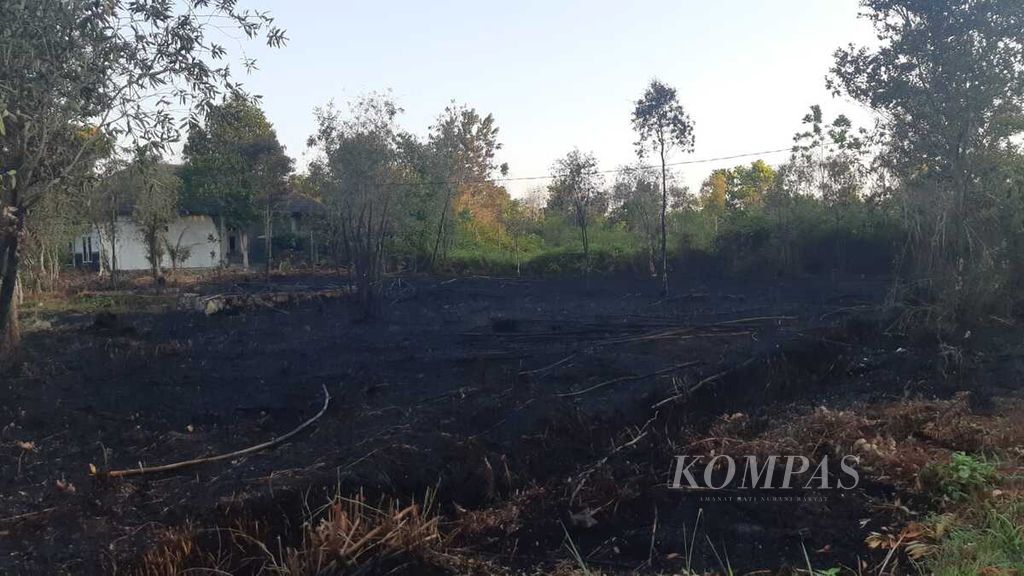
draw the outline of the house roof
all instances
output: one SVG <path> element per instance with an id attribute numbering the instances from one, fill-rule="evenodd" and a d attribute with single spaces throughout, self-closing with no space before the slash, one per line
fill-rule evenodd
<path id="1" fill-rule="evenodd" d="M 309 215 L 323 213 L 325 209 L 322 202 L 314 198 L 290 190 L 281 204 L 281 211 L 293 214 L 298 214 Z"/>

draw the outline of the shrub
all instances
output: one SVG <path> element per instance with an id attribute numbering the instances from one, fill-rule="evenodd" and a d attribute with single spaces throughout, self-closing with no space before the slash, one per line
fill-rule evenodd
<path id="1" fill-rule="evenodd" d="M 976 496 L 992 488 L 997 478 L 996 467 L 992 464 L 962 452 L 954 452 L 949 463 L 934 464 L 922 472 L 922 479 L 926 484 L 933 483 L 943 498 L 955 501 L 962 501 L 972 496 Z"/>

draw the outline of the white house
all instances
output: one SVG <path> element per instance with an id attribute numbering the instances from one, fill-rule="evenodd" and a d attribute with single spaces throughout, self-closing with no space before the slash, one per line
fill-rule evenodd
<path id="1" fill-rule="evenodd" d="M 164 234 L 166 245 L 189 250 L 188 258 L 177 264 L 182 268 L 215 268 L 221 263 L 221 236 L 212 217 L 205 215 L 181 215 L 169 225 Z M 115 251 L 118 270 L 148 270 L 150 265 L 146 255 L 146 247 L 139 229 L 129 216 L 118 216 L 115 228 Z M 107 231 L 94 228 L 90 233 L 79 238 L 73 244 L 75 265 L 98 266 L 101 258 L 107 267 L 111 261 L 110 244 Z M 165 249 L 161 267 L 170 268 L 172 263 Z"/>

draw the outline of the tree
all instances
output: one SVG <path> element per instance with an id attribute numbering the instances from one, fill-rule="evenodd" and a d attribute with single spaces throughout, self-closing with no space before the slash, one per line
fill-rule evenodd
<path id="1" fill-rule="evenodd" d="M 502 146 L 497 140 L 498 129 L 491 114 L 481 117 L 475 109 L 453 103 L 446 107 L 430 130 L 428 146 L 433 154 L 435 175 L 441 183 L 443 191 L 436 238 L 431 258 L 431 265 L 435 264 L 444 238 L 450 226 L 446 228 L 455 196 L 462 194 L 473 195 L 497 168 L 503 176 L 509 170 L 506 164 L 496 166 L 495 155 Z"/>
<path id="2" fill-rule="evenodd" d="M 521 276 L 521 267 L 520 240 L 524 232 L 528 218 L 528 208 L 524 200 L 511 199 L 506 202 L 502 213 L 502 217 L 506 231 L 510 238 L 515 259 L 517 276 Z"/>
<path id="3" fill-rule="evenodd" d="M 271 259 L 272 226 L 276 203 L 283 194 L 292 163 L 277 138 L 276 132 L 257 102 L 239 95 L 233 95 L 224 102 L 209 107 L 204 124 L 192 124 L 183 153 L 186 162 L 183 177 L 185 185 L 186 205 L 207 210 L 218 215 L 222 238 L 227 228 L 240 230 L 241 248 L 244 269 L 249 267 L 249 246 L 246 228 L 256 222 L 263 224 L 266 247 L 266 271 L 269 275 Z"/>
<path id="4" fill-rule="evenodd" d="M 280 203 L 287 194 L 287 178 L 292 168 L 292 161 L 284 152 L 284 147 L 277 141 L 276 134 L 272 133 L 249 143 L 244 147 L 242 155 L 245 162 L 250 168 L 249 180 L 253 182 L 252 187 L 262 192 L 262 210 L 265 246 L 265 274 L 268 279 L 272 268 L 273 222 Z"/>
<path id="5" fill-rule="evenodd" d="M 732 171 L 728 169 L 715 169 L 707 179 L 702 183 L 699 200 L 700 207 L 703 212 L 713 218 L 715 232 L 717 233 L 720 218 L 725 214 L 732 185 L 731 181 L 733 176 Z"/>
<path id="6" fill-rule="evenodd" d="M 797 189 L 807 193 L 819 195 L 827 205 L 838 209 L 857 200 L 864 185 L 866 170 L 863 159 L 867 151 L 867 135 L 864 129 L 855 131 L 851 121 L 844 115 L 839 115 L 829 124 L 825 123 L 821 107 L 815 104 L 803 119 L 806 130 L 795 135 L 793 153 L 790 161 Z"/>
<path id="7" fill-rule="evenodd" d="M 748 165 L 739 165 L 729 169 L 715 169 L 702 184 L 699 201 L 700 208 L 717 219 L 727 210 L 752 210 L 764 206 L 765 197 L 774 187 L 777 175 L 776 170 L 762 160 L 758 160 Z"/>
<path id="8" fill-rule="evenodd" d="M 196 119 L 222 90 L 236 90 L 227 65 L 217 66 L 227 50 L 207 36 L 210 31 L 236 26 L 251 38 L 264 34 L 269 45 L 280 46 L 286 39 L 266 13 L 241 10 L 233 0 L 185 0 L 177 3 L 158 0 L 34 0 L 0 2 L 0 259 L 0 336 L 5 350 L 13 350 L 16 340 L 10 330 L 17 318 L 13 297 L 19 272 L 20 244 L 31 209 L 75 175 L 75 170 L 105 138 L 121 143 L 148 142 L 165 143 L 177 139 L 179 122 L 171 110 L 186 104 Z M 88 138 L 75 139 L 82 126 L 90 128 Z"/>
<path id="9" fill-rule="evenodd" d="M 615 220 L 625 223 L 628 229 L 636 235 L 644 247 L 652 276 L 657 274 L 655 259 L 659 234 L 659 226 L 658 217 L 661 199 L 657 174 L 654 170 L 639 163 L 635 166 L 626 167 L 619 171 L 611 193 L 614 206 L 612 213 Z"/>
<path id="10" fill-rule="evenodd" d="M 167 240 L 166 235 L 169 225 L 178 217 L 178 204 L 181 181 L 170 166 L 150 157 L 137 160 L 129 170 L 129 179 L 135 189 L 133 200 L 132 219 L 137 228 L 140 239 L 145 245 L 146 256 L 154 280 L 159 280 L 162 276 L 162 265 Z"/>
<path id="11" fill-rule="evenodd" d="M 757 160 L 748 166 L 742 165 L 733 168 L 731 172 L 732 178 L 728 199 L 728 203 L 731 207 L 745 209 L 754 209 L 763 206 L 765 196 L 775 183 L 776 170 L 762 160 Z"/>
<path id="12" fill-rule="evenodd" d="M 592 218 L 604 214 L 607 209 L 607 197 L 603 189 L 604 183 L 603 178 L 599 172 L 596 157 L 591 153 L 584 153 L 575 148 L 562 158 L 557 160 L 552 167 L 553 181 L 549 187 L 548 210 L 569 213 L 573 222 L 580 230 L 583 253 L 584 274 L 588 277 L 590 269 L 588 228 Z"/>
<path id="13" fill-rule="evenodd" d="M 357 290 L 364 313 L 370 315 L 376 312 L 380 297 L 386 239 L 391 230 L 397 185 L 405 174 L 399 162 L 397 116 L 403 110 L 386 95 L 372 94 L 356 101 L 351 105 L 350 117 L 345 120 L 332 104 L 316 110 L 317 132 L 309 138 L 309 145 L 317 154 L 310 166 L 310 179 L 318 187 L 327 207 L 328 220 L 355 274 Z"/>
<path id="14" fill-rule="evenodd" d="M 96 171 L 99 166 L 106 163 L 111 150 L 108 140 L 90 149 L 90 154 L 82 159 L 62 182 L 55 184 L 50 193 L 40 198 L 27 214 L 24 235 L 22 276 L 36 289 L 54 289 L 68 255 L 68 245 L 90 227 L 89 208 L 97 179 Z M 78 141 L 92 136 L 91 129 L 82 129 L 73 134 L 73 138 Z"/>
<path id="15" fill-rule="evenodd" d="M 1024 13 L 1019 0 L 862 0 L 863 14 L 873 24 L 879 43 L 871 48 L 850 46 L 837 51 L 829 84 L 836 92 L 842 91 L 881 114 L 882 167 L 895 177 L 895 189 L 903 205 L 907 227 L 911 232 L 912 257 L 923 281 L 914 284 L 932 286 L 932 294 L 946 300 L 954 312 L 963 312 L 963 305 L 977 305 L 989 294 L 1005 292 L 1009 285 L 1007 262 L 1016 260 L 1014 231 L 1019 228 L 1019 212 L 1019 184 L 1011 167 L 1021 162 L 1018 136 L 1024 128 Z"/>
<path id="16" fill-rule="evenodd" d="M 668 208 L 667 155 L 676 147 L 685 153 L 692 152 L 694 148 L 694 123 L 678 102 L 676 90 L 657 80 L 652 80 L 641 99 L 636 102 L 632 120 L 634 131 L 638 133 L 637 149 L 638 155 L 642 160 L 646 153 L 652 150 L 659 154 L 661 169 L 662 199 L 660 222 L 661 232 L 661 268 L 662 290 L 663 294 L 668 294 L 667 239 L 666 214 Z"/>

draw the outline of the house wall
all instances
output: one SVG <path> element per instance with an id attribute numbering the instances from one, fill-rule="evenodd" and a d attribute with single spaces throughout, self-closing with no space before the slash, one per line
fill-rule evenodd
<path id="1" fill-rule="evenodd" d="M 178 245 L 190 248 L 189 258 L 179 265 L 184 268 L 209 268 L 216 267 L 220 264 L 221 253 L 219 233 L 213 219 L 208 216 L 183 216 L 169 226 L 166 236 L 171 245 Z M 166 254 L 164 260 L 164 265 L 169 267 L 171 261 Z"/>
<path id="2" fill-rule="evenodd" d="M 164 236 L 171 244 L 189 248 L 191 253 L 188 259 L 179 265 L 183 268 L 211 268 L 219 265 L 221 252 L 221 243 L 217 228 L 212 218 L 208 216 L 181 216 L 170 224 Z M 150 266 L 146 256 L 146 248 L 138 228 L 129 218 L 120 217 L 116 224 L 116 252 L 118 269 L 127 271 L 136 270 L 148 270 Z M 110 262 L 109 253 L 110 245 L 109 238 L 94 229 L 86 238 L 90 239 L 94 250 L 101 246 L 105 262 Z M 75 244 L 75 254 L 80 257 L 82 253 L 82 242 L 80 238 Z M 170 268 L 171 264 L 169 256 L 165 253 L 161 265 L 165 268 Z"/>

